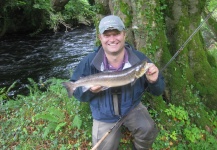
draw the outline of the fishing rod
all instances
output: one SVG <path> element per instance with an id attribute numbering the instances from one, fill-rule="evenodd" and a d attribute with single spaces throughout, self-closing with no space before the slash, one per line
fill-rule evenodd
<path id="1" fill-rule="evenodd" d="M 174 55 L 168 62 L 160 71 L 163 72 L 166 68 L 178 55 L 184 48 L 189 42 L 192 38 L 201 28 L 204 23 L 207 22 L 207 21 L 211 16 L 214 12 L 217 7 L 217 4 L 215 7 L 207 16 L 200 24 L 195 30 L 178 50 Z M 99 140 L 91 150 L 96 150 L 99 146 L 106 138 L 107 136 L 111 134 L 112 130 L 113 132 L 117 132 L 117 131 L 119 128 L 124 122 L 126 118 L 131 111 L 134 110 L 134 106 L 133 109 L 130 110 L 125 116 L 121 117 L 111 129 L 105 133 L 103 137 Z"/>
<path id="2" fill-rule="evenodd" d="M 113 130 L 115 134 L 116 132 L 123 123 L 124 122 L 127 115 L 124 116 L 119 118 L 119 119 L 111 129 L 105 133 L 103 137 L 97 142 L 91 150 L 96 150 L 99 146 L 105 139 L 109 134 L 110 136 L 110 134 Z M 134 109 L 132 109 L 128 112 L 130 112 Z"/>

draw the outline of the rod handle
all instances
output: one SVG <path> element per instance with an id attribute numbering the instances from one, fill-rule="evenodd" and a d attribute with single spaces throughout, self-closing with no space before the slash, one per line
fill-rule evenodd
<path id="1" fill-rule="evenodd" d="M 96 150 L 98 147 L 107 136 L 109 135 L 110 131 L 106 132 L 105 134 L 96 144 L 91 150 Z"/>

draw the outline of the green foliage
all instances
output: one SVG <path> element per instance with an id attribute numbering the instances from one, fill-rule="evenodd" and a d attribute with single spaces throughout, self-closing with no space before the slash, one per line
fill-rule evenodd
<path id="1" fill-rule="evenodd" d="M 1 105 L 0 112 L 1 112 L 0 117 L 0 128 L 1 132 L 0 137 L 0 149 L 58 149 L 58 147 L 62 147 L 62 149 L 72 149 L 76 147 L 81 147 L 85 144 L 85 147 L 90 147 L 91 135 L 91 129 L 92 119 L 90 116 L 90 112 L 89 107 L 83 105 L 75 99 L 68 99 L 66 91 L 61 84 L 62 80 L 51 79 L 42 84 L 47 86 L 47 91 L 43 92 L 39 90 L 39 85 L 31 79 L 29 79 L 30 84 L 29 87 L 30 92 L 29 96 L 25 96 L 19 95 L 16 100 L 10 100 L 5 103 Z M 81 107 L 83 112 L 81 115 Z M 3 94 L 0 97 L 3 98 Z"/>
<path id="2" fill-rule="evenodd" d="M 52 11 L 52 9 L 50 3 L 51 3 L 50 0 L 34 0 L 33 8 L 38 9 L 50 11 Z"/>
<path id="3" fill-rule="evenodd" d="M 212 11 L 217 5 L 217 1 L 215 0 L 208 0 L 208 2 L 206 3 L 209 10 Z"/>
<path id="4" fill-rule="evenodd" d="M 26 28 L 28 28 L 36 30 L 35 32 L 30 35 L 34 35 L 37 34 L 41 31 L 46 28 L 49 28 L 54 30 L 55 32 L 62 26 L 66 28 L 66 31 L 71 28 L 71 23 L 74 21 L 88 25 L 89 25 L 93 22 L 92 21 L 95 16 L 95 6 L 91 6 L 88 1 L 89 0 L 75 0 L 77 1 L 70 0 L 65 6 L 64 10 L 57 12 L 53 10 L 51 1 L 49 0 L 9 0 L 10 1 L 5 1 L 2 6 L 0 6 L 1 10 L 0 8 L 1 19 L 5 20 L 9 20 L 7 21 L 8 23 L 6 29 L 11 29 L 9 28 L 14 27 L 14 24 L 16 24 L 16 28 L 20 28 L 25 25 Z M 6 26 L 6 24 L 1 24 L 0 27 L 0 34 L 1 32 L 1 26 Z"/>
<path id="5" fill-rule="evenodd" d="M 0 96 L 1 94 L 0 99 L 0 104 L 2 104 L 4 100 L 5 100 L 5 101 L 9 99 L 8 95 L 11 89 L 15 87 L 16 83 L 16 80 L 8 89 L 4 88 L 0 89 Z"/>
<path id="6" fill-rule="evenodd" d="M 76 115 L 73 120 L 72 125 L 72 127 L 77 127 L 79 130 L 81 128 L 82 122 L 81 118 L 77 115 Z"/>
<path id="7" fill-rule="evenodd" d="M 168 116 L 172 116 L 173 118 L 177 118 L 179 120 L 189 120 L 188 116 L 188 112 L 185 111 L 183 107 L 179 106 L 180 107 L 175 107 L 174 105 L 170 104 L 169 107 L 170 105 L 170 109 L 166 109 L 165 111 Z"/>
<path id="8" fill-rule="evenodd" d="M 78 22 L 86 25 L 90 25 L 93 21 L 94 18 L 96 14 L 95 10 L 96 8 L 95 6 L 91 6 L 88 1 L 89 0 L 80 0 L 78 1 L 69 1 L 69 3 L 65 6 L 65 10 L 61 13 L 64 15 L 64 19 L 69 20 L 75 19 L 79 21 Z"/>
<path id="9" fill-rule="evenodd" d="M 17 100 L 8 100 L 5 104 L 1 104 L 0 113 L 0 132 L 0 148 L 4 150 L 9 149 L 62 149 L 66 150 L 73 149 L 90 149 L 91 145 L 91 138 L 92 118 L 88 103 L 81 103 L 74 99 L 68 99 L 66 91 L 61 84 L 62 80 L 56 79 L 51 79 L 43 83 L 37 84 L 32 79 L 28 79 L 30 83 L 28 87 L 30 91 L 29 96 L 18 95 Z M 166 105 L 161 105 L 161 107 L 158 111 L 153 109 L 149 110 L 154 119 L 155 119 L 160 130 L 158 137 L 153 146 L 153 149 L 197 149 L 204 150 L 208 149 L 213 150 L 217 148 L 216 140 L 217 130 L 217 115 L 216 111 L 208 111 L 204 105 L 199 102 L 198 94 L 192 94 L 187 102 L 176 106 L 172 104 Z M 132 138 L 129 132 L 123 129 L 124 136 L 121 140 L 121 149 L 127 149 L 132 146 L 130 141 Z M 194 120 L 200 120 L 204 119 L 203 116 L 207 118 L 205 127 L 196 124 Z M 45 92 L 40 91 L 40 86 L 48 87 Z M 152 102 L 147 106 L 151 108 L 155 104 Z M 189 87 L 187 92 L 190 92 L 192 87 Z M 167 116 L 167 118 L 162 119 L 161 116 Z M 5 95 L 0 95 L 1 100 Z M 159 98 L 157 101 L 161 101 Z"/>
<path id="10" fill-rule="evenodd" d="M 59 109 L 54 107 L 50 107 L 48 108 L 44 111 L 35 115 L 36 116 L 32 117 L 32 121 L 35 122 L 33 121 L 41 119 L 47 121 L 47 127 L 43 128 L 45 129 L 43 136 L 44 137 L 46 137 L 47 136 L 49 132 L 55 131 L 56 134 L 60 129 L 66 125 L 64 112 L 61 112 L 63 111 Z"/>
<path id="11" fill-rule="evenodd" d="M 92 20 L 92 19 L 95 15 L 95 12 L 93 11 L 94 7 L 89 4 L 88 0 L 69 1 L 61 12 L 57 12 L 53 11 L 52 7 L 50 2 L 45 0 L 43 1 L 37 0 L 35 3 L 34 8 L 40 9 L 45 11 L 49 16 L 50 17 L 46 19 L 47 21 L 47 23 L 50 27 L 52 29 L 55 31 L 57 31 L 60 25 L 66 26 L 65 27 L 67 32 L 67 29 L 71 29 L 71 25 L 66 23 L 74 19 L 77 20 L 78 20 L 79 23 L 88 24 L 88 25 L 91 24 Z"/>
<path id="12" fill-rule="evenodd" d="M 191 120 L 191 116 L 185 108 L 181 106 L 175 106 L 171 104 L 169 104 L 168 108 L 163 111 L 169 116 L 168 121 L 163 124 L 158 124 L 159 128 L 160 128 L 160 132 L 155 143 L 154 144 L 154 149 L 205 149 L 203 150 L 208 149 L 212 150 L 216 149 L 217 145 L 215 141 L 216 140 L 215 138 L 216 134 L 211 133 L 208 129 L 207 130 L 203 129 L 199 126 L 198 126 Z M 209 112 L 210 116 L 209 119 L 214 119 L 215 121 L 213 128 L 215 130 L 215 124 L 217 120 L 216 116 L 212 117 L 215 115 L 215 111 L 211 112 Z M 213 125 L 207 124 L 207 129 L 209 125 L 210 127 Z"/>

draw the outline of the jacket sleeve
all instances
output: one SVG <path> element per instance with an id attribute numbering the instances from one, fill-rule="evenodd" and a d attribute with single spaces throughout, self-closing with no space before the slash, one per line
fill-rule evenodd
<path id="1" fill-rule="evenodd" d="M 148 81 L 148 91 L 152 94 L 156 96 L 158 96 L 162 94 L 165 88 L 165 84 L 163 76 L 162 76 L 160 72 L 157 80 L 157 81 L 153 83 L 149 83 Z"/>
<path id="2" fill-rule="evenodd" d="M 86 58 L 82 60 L 78 65 L 73 73 L 72 77 L 71 77 L 70 81 L 74 82 L 78 80 L 83 77 L 87 76 L 91 74 L 91 67 L 89 61 L 88 63 L 88 58 L 87 60 Z M 79 88 L 76 88 L 73 94 L 74 97 L 78 100 L 82 102 L 89 102 L 95 94 L 93 93 L 89 90 L 88 90 L 84 92 L 83 93 L 82 87 L 77 87 Z"/>

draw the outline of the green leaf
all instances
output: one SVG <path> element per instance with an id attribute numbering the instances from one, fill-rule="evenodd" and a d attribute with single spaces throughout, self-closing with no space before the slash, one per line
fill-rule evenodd
<path id="1" fill-rule="evenodd" d="M 56 134 L 58 132 L 60 128 L 64 127 L 66 124 L 66 122 L 61 122 L 63 123 L 60 123 L 56 126 L 55 131 Z"/>
<path id="2" fill-rule="evenodd" d="M 47 112 L 48 112 L 53 115 L 59 118 L 58 120 L 63 119 L 65 116 L 63 112 L 59 109 L 55 107 L 49 107 L 48 109 L 47 107 Z"/>
<path id="3" fill-rule="evenodd" d="M 78 115 L 77 114 L 74 118 L 72 123 L 72 127 L 77 127 L 79 130 L 82 124 L 82 121 Z"/>
<path id="4" fill-rule="evenodd" d="M 35 8 L 39 9 L 40 7 L 40 5 L 39 4 L 35 4 L 34 3 L 33 8 Z"/>
<path id="5" fill-rule="evenodd" d="M 26 128 L 23 128 L 23 131 L 27 136 L 28 132 Z"/>
<path id="6" fill-rule="evenodd" d="M 44 129 L 44 133 L 42 134 L 42 138 L 46 138 L 50 131 L 51 130 L 47 127 L 45 128 Z"/>
<path id="7" fill-rule="evenodd" d="M 41 119 L 42 119 L 53 122 L 59 122 L 58 118 L 50 114 L 44 113 L 46 114 L 37 114 L 35 117 L 36 120 Z"/>

